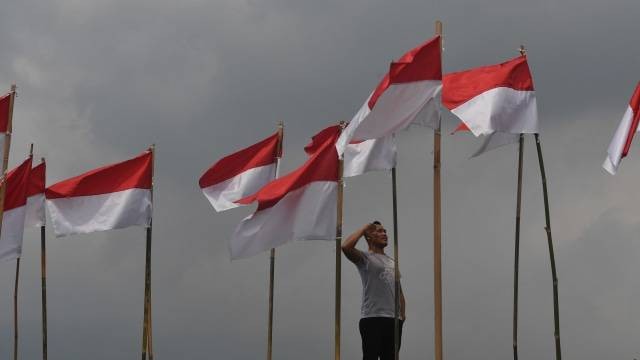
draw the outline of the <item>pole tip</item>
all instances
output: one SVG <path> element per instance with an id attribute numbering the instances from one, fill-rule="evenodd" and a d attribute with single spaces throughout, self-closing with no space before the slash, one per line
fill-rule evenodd
<path id="1" fill-rule="evenodd" d="M 527 52 L 527 50 L 524 45 L 520 45 L 519 49 L 517 50 L 519 51 L 521 56 L 525 56 Z"/>
<path id="2" fill-rule="evenodd" d="M 41 157 L 41 163 L 44 163 L 45 162 L 45 158 L 43 157 Z"/>
<path id="3" fill-rule="evenodd" d="M 435 29 L 436 35 L 442 35 L 443 29 L 443 25 L 442 21 L 438 20 L 436 20 L 435 23 Z"/>
<path id="4" fill-rule="evenodd" d="M 283 128 L 284 126 L 284 122 L 282 121 L 278 121 L 278 125 L 277 123 L 278 128 Z"/>
<path id="5" fill-rule="evenodd" d="M 12 83 L 11 86 L 11 91 L 14 92 L 16 91 L 17 87 L 16 83 Z"/>
<path id="6" fill-rule="evenodd" d="M 33 156 L 33 149 L 34 145 L 32 142 L 30 145 L 29 155 L 32 156 Z"/>

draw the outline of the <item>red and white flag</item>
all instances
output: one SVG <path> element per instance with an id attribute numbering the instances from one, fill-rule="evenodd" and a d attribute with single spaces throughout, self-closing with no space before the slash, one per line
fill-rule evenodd
<path id="1" fill-rule="evenodd" d="M 639 82 L 632 96 L 625 113 L 620 123 L 608 148 L 608 154 L 602 167 L 611 174 L 615 175 L 622 159 L 627 156 L 635 133 L 639 131 L 638 125 L 640 121 L 640 82 Z"/>
<path id="2" fill-rule="evenodd" d="M 397 148 L 392 134 L 379 139 L 373 139 L 362 141 L 352 141 L 347 147 L 343 155 L 343 177 L 351 177 L 374 171 L 382 171 L 392 169 L 396 164 Z M 324 129 L 317 134 L 313 136 L 311 141 L 305 148 L 305 152 L 311 155 L 334 134 L 340 131 L 340 125 L 334 125 Z"/>
<path id="3" fill-rule="evenodd" d="M 44 211 L 45 198 L 46 164 L 43 160 L 40 164 L 32 168 L 30 174 L 30 181 L 27 193 L 25 227 L 40 227 L 45 225 L 45 209 Z"/>
<path id="4" fill-rule="evenodd" d="M 339 135 L 339 127 L 324 143 L 320 144 L 304 164 L 294 171 L 269 183 L 253 195 L 238 201 L 242 204 L 258 203 L 257 210 L 241 222 L 232 235 L 229 246 L 232 259 L 249 257 L 296 239 L 305 240 L 321 239 L 326 240 L 335 239 L 337 208 L 338 169 L 339 162 L 334 143 Z"/>
<path id="5" fill-rule="evenodd" d="M 466 126 L 475 136 L 491 134 L 497 132 L 514 134 L 527 133 L 538 133 L 538 121 L 536 100 L 532 76 L 528 65 L 526 56 L 521 56 L 500 64 L 485 66 L 464 71 L 446 74 L 443 79 L 442 102 L 444 106 L 461 119 Z"/>
<path id="6" fill-rule="evenodd" d="M 11 104 L 13 92 L 9 92 L 0 96 L 0 159 L 3 157 L 4 145 L 9 126 L 9 122 L 11 115 Z"/>
<path id="7" fill-rule="evenodd" d="M 354 141 L 383 138 L 407 127 L 413 122 L 421 111 L 439 111 L 439 105 L 436 98 L 439 94 L 442 86 L 441 48 L 440 37 L 437 36 L 404 54 L 398 61 L 392 63 L 388 72 L 347 126 L 336 144 L 339 154 L 343 154 L 348 144 Z M 430 125 L 438 116 L 430 116 L 426 125 Z"/>
<path id="8" fill-rule="evenodd" d="M 152 179 L 153 153 L 149 150 L 134 158 L 123 162 L 105 166 L 55 184 L 47 188 L 45 192 L 48 208 L 56 236 L 62 236 L 71 234 L 86 233 L 122 228 L 137 225 L 146 226 L 150 224 L 152 212 L 152 199 L 151 195 Z"/>
<path id="9" fill-rule="evenodd" d="M 12 260 L 20 257 L 21 253 L 26 211 L 26 196 L 29 183 L 30 172 L 32 164 L 32 158 L 30 157 L 19 166 L 8 173 L 7 176 L 4 205 L 4 211 L 2 217 L 2 225 L 0 237 L 0 260 Z"/>
<path id="10" fill-rule="evenodd" d="M 218 161 L 203 174 L 199 181 L 199 185 L 203 192 L 214 208 L 218 212 L 241 206 L 237 201 L 254 193 L 276 177 L 277 158 L 281 157 L 280 134 L 276 133 L 268 138 L 235 153 L 227 156 Z"/>

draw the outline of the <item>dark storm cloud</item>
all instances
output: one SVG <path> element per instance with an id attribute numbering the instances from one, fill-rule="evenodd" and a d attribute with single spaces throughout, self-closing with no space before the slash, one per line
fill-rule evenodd
<path id="1" fill-rule="evenodd" d="M 615 178 L 599 169 L 607 145 L 638 77 L 637 1 L 420 1 L 185 1 L 27 0 L 5 3 L 0 14 L 0 85 L 5 88 L 14 80 L 19 86 L 11 164 L 18 163 L 33 140 L 37 156 L 48 156 L 50 182 L 133 155 L 155 142 L 158 149 L 153 263 L 154 345 L 159 358 L 196 358 L 257 359 L 265 352 L 267 256 L 230 263 L 226 243 L 230 231 L 251 208 L 216 215 L 197 188 L 199 174 L 220 156 L 269 135 L 279 120 L 286 121 L 285 169 L 292 169 L 303 160 L 302 146 L 314 132 L 331 123 L 350 118 L 386 70 L 390 60 L 431 35 L 437 17 L 445 22 L 445 67 L 448 72 L 516 57 L 519 44 L 526 44 L 535 79 L 549 182 L 560 283 L 561 331 L 566 358 L 636 358 L 640 318 L 632 303 L 638 297 L 636 271 L 639 196 L 635 190 L 640 166 L 632 154 Z M 516 153 L 512 145 L 468 161 L 476 145 L 469 136 L 459 135 L 443 139 L 443 188 L 445 311 L 445 354 L 450 358 L 506 359 L 511 357 L 511 306 Z M 135 229 L 49 240 L 50 359 L 111 359 L 137 356 L 141 334 L 144 230 Z M 411 360 L 432 354 L 431 132 L 423 127 L 400 134 L 400 259 L 409 310 L 402 355 Z M 324 359 L 332 357 L 333 247 L 331 243 L 290 243 L 277 251 L 274 357 L 282 359 Z M 522 241 L 520 354 L 522 359 L 550 358 L 553 353 L 551 279 L 544 231 L 541 192 L 533 141 L 527 139 Z M 391 225 L 390 177 L 380 173 L 347 181 L 344 231 L 351 231 L 374 218 Z M 21 285 L 21 350 L 24 359 L 39 357 L 39 282 L 37 230 L 26 230 Z M 356 328 L 361 284 L 351 263 L 343 262 L 343 358 L 352 359 L 360 355 Z M 7 358 L 11 349 L 10 322 L 14 263 L 2 264 L 0 308 L 0 348 Z M 457 121 L 447 114 L 444 128 L 451 130 Z"/>

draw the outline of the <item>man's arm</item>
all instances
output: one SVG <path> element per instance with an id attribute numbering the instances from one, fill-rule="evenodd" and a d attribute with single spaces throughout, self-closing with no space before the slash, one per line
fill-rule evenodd
<path id="1" fill-rule="evenodd" d="M 363 236 L 367 230 L 375 225 L 370 224 L 366 224 L 361 228 L 350 235 L 342 244 L 342 250 L 345 256 L 352 262 L 356 264 L 362 260 L 362 256 L 361 252 L 357 249 L 355 247 L 360 238 Z"/>

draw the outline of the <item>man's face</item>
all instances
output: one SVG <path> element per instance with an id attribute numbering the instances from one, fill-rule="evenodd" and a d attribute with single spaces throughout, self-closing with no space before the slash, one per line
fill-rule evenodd
<path id="1" fill-rule="evenodd" d="M 375 229 L 369 232 L 368 233 L 370 247 L 382 248 L 386 247 L 388 243 L 388 239 L 386 229 L 381 225 L 375 224 Z"/>

